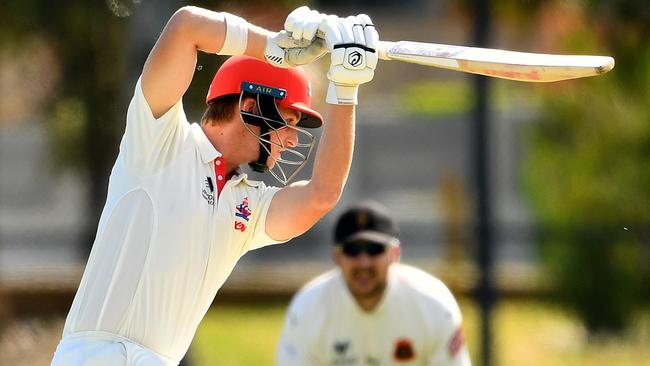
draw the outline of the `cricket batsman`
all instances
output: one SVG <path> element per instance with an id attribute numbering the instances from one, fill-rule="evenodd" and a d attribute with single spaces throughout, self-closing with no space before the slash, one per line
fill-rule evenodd
<path id="1" fill-rule="evenodd" d="M 252 25 L 236 15 L 183 6 L 169 20 L 146 61 L 127 112 L 126 127 L 110 178 L 108 194 L 88 263 L 65 324 L 63 334 L 52 361 L 52 366 L 168 366 L 177 365 L 187 350 L 203 316 L 239 258 L 248 251 L 275 243 L 281 243 L 305 232 L 337 204 L 346 181 L 351 162 L 354 138 L 355 110 L 359 85 L 371 81 L 377 62 L 378 35 L 367 15 L 342 18 L 322 14 L 304 7 L 294 10 L 285 21 L 285 30 L 275 33 Z M 200 124 L 189 124 L 181 100 L 193 77 L 198 51 L 231 56 L 216 73 L 207 95 L 207 108 Z M 305 72 L 298 66 L 313 61 L 329 51 L 332 55 L 327 75 L 329 82 L 326 100 L 329 106 L 326 122 L 311 106 L 310 84 Z M 310 180 L 287 183 L 307 161 L 314 137 L 307 130 L 324 127 Z M 256 171 L 271 171 L 284 187 L 272 187 L 249 179 L 238 168 L 247 163 Z"/>

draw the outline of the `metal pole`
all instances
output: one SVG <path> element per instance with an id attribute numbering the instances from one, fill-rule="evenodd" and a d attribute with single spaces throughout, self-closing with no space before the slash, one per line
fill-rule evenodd
<path id="1" fill-rule="evenodd" d="M 476 99 L 474 114 L 475 131 L 474 140 L 474 156 L 477 191 L 477 223 L 476 238 L 478 246 L 478 263 L 480 271 L 480 279 L 475 292 L 480 306 L 481 316 L 481 346 L 480 350 L 482 365 L 487 366 L 492 365 L 492 332 L 491 325 L 492 311 L 495 300 L 495 292 L 492 275 L 493 251 L 493 238 L 491 214 L 490 186 L 489 121 L 488 110 L 489 90 L 489 78 L 477 75 L 473 77 Z M 479 47 L 487 47 L 490 34 L 490 0 L 474 0 L 475 8 L 474 37 L 475 45 Z"/>

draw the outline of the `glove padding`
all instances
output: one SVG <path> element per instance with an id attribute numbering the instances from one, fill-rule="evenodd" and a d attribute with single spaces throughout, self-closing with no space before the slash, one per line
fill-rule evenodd
<path id="1" fill-rule="evenodd" d="M 289 67 L 307 64 L 316 60 L 328 52 L 324 39 L 316 37 L 316 33 L 326 16 L 308 8 L 309 7 L 303 6 L 296 9 L 289 14 L 285 22 L 285 30 L 278 33 L 273 33 L 269 34 L 265 51 L 265 57 L 269 63 L 281 67 Z"/>
<path id="2" fill-rule="evenodd" d="M 278 67 L 286 68 L 298 66 L 310 63 L 321 57 L 328 52 L 324 40 L 317 38 L 309 42 L 294 40 L 285 30 L 277 33 L 269 33 L 265 51 L 265 59 L 271 64 Z"/>
<path id="3" fill-rule="evenodd" d="M 378 55 L 376 48 L 379 41 L 379 36 L 369 16 L 362 14 L 341 19 L 335 16 L 328 16 L 325 22 L 325 35 L 327 48 L 331 53 L 331 63 L 327 76 L 330 81 L 326 99 L 327 103 L 334 104 L 347 104 L 356 105 L 358 101 L 358 85 L 372 81 L 378 60 Z"/>
<path id="4" fill-rule="evenodd" d="M 294 10 L 288 15 L 283 28 L 289 33 L 296 42 L 301 43 L 308 44 L 313 41 L 316 37 L 324 38 L 324 34 L 326 29 L 325 22 L 327 15 L 314 10 L 309 9 L 307 6 L 303 6 Z"/>

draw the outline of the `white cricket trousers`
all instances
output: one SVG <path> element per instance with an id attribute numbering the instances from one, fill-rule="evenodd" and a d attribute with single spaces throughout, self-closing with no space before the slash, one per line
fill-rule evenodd
<path id="1" fill-rule="evenodd" d="M 179 362 L 163 356 L 149 349 L 123 337 L 111 333 L 96 331 L 74 333 L 63 338 L 57 347 L 51 366 L 177 366 Z"/>

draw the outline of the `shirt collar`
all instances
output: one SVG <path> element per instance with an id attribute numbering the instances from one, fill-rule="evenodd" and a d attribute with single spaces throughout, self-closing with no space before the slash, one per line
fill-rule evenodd
<path id="1" fill-rule="evenodd" d="M 223 155 L 211 144 L 200 125 L 194 122 L 191 126 L 191 132 L 198 146 L 198 147 L 202 162 L 206 164 L 212 163 L 213 160 Z M 245 183 L 252 186 L 257 186 L 261 183 L 257 181 L 252 181 L 248 179 L 247 174 L 243 173 L 241 169 L 238 166 L 234 171 L 231 180 L 233 184 L 237 184 L 243 181 Z"/>
<path id="2" fill-rule="evenodd" d="M 222 154 L 216 150 L 205 134 L 200 125 L 194 122 L 191 126 L 191 132 L 198 146 L 199 152 L 203 163 L 210 163 L 218 157 L 222 156 Z"/>

